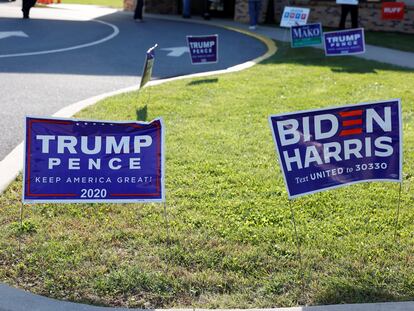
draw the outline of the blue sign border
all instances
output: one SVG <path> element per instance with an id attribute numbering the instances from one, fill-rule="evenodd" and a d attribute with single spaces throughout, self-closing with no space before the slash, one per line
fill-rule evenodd
<path id="1" fill-rule="evenodd" d="M 367 182 L 381 182 L 379 181 L 397 182 L 402 183 L 403 150 L 403 139 L 402 122 L 402 118 L 401 99 L 391 99 L 387 100 L 381 100 L 373 102 L 366 102 L 362 103 L 328 107 L 324 108 L 315 109 L 311 109 L 286 113 L 271 115 L 268 118 L 269 125 L 272 133 L 273 140 L 278 158 L 279 164 L 281 169 L 289 199 L 294 199 L 306 195 L 321 192 L 346 186 L 354 184 L 362 183 Z M 400 164 L 399 175 L 399 179 L 370 179 L 360 180 L 352 182 L 346 183 L 324 188 L 295 195 L 291 195 L 288 185 L 286 176 L 282 164 L 281 154 L 278 145 L 272 121 L 272 118 L 275 117 L 287 116 L 302 113 L 323 111 L 333 109 L 350 108 L 370 104 L 388 103 L 389 102 L 397 102 L 399 114 L 399 130 L 400 144 L 399 149 L 400 159 L 399 157 Z"/>
<path id="2" fill-rule="evenodd" d="M 218 34 L 214 34 L 212 35 L 187 35 L 186 37 L 187 45 L 189 50 L 189 54 L 192 66 L 193 65 L 198 65 L 215 64 L 219 62 L 219 36 Z M 189 38 L 203 38 L 206 37 L 216 37 L 216 61 L 212 62 L 193 62 L 193 59 L 191 55 L 191 50 L 189 46 Z"/>
<path id="3" fill-rule="evenodd" d="M 157 118 L 148 122 L 138 121 L 120 121 L 98 120 L 77 119 L 71 118 L 25 116 L 25 138 L 24 143 L 23 166 L 23 179 L 22 200 L 23 204 L 48 203 L 149 203 L 156 202 L 160 203 L 165 202 L 165 132 L 163 118 Z M 153 199 L 147 198 L 115 199 L 108 200 L 102 199 L 73 199 L 75 200 L 68 199 L 60 200 L 52 199 L 54 200 L 31 199 L 25 199 L 26 189 L 26 163 L 28 155 L 27 154 L 27 135 L 28 131 L 27 126 L 27 118 L 42 120 L 50 120 L 63 121 L 78 122 L 97 123 L 120 124 L 125 124 L 129 125 L 133 124 L 142 125 L 149 125 L 154 122 L 159 122 L 161 130 L 160 145 L 160 161 L 160 190 L 161 194 L 160 198 Z"/>
<path id="4" fill-rule="evenodd" d="M 360 27 L 361 28 L 355 28 L 342 30 L 326 32 L 323 33 L 323 44 L 325 55 L 326 56 L 332 57 L 337 56 L 346 56 L 350 55 L 350 56 L 354 55 L 363 54 L 366 52 L 365 31 L 364 28 Z M 350 53 L 334 54 L 327 54 L 326 42 L 325 38 L 325 34 L 335 33 L 348 32 L 351 30 L 362 30 L 363 47 L 363 51 Z"/>

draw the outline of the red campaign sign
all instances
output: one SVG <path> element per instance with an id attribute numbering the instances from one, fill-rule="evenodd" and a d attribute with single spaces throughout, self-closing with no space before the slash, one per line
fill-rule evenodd
<path id="1" fill-rule="evenodd" d="M 404 9 L 405 5 L 404 2 L 383 2 L 382 5 L 382 19 L 385 20 L 403 20 L 404 18 Z"/>

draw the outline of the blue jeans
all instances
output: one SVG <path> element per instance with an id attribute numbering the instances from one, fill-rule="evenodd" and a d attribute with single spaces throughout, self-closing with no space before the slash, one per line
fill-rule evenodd
<path id="1" fill-rule="evenodd" d="M 248 3 L 249 13 L 250 21 L 250 25 L 252 26 L 256 26 L 258 22 L 259 14 L 260 13 L 261 1 L 251 1 L 249 0 Z"/>

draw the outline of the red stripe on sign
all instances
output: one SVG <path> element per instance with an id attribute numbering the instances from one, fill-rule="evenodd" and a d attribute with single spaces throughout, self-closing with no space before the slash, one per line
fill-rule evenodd
<path id="1" fill-rule="evenodd" d="M 362 119 L 356 119 L 354 120 L 350 120 L 342 121 L 342 125 L 343 127 L 347 127 L 355 125 L 362 125 Z"/>
<path id="2" fill-rule="evenodd" d="M 154 196 L 160 196 L 160 193 L 148 193 L 138 194 L 134 194 L 126 193 L 128 194 L 117 193 L 113 193 L 109 195 L 114 197 L 125 196 L 132 196 L 139 197 L 143 196 L 141 197 Z"/>
<path id="3" fill-rule="evenodd" d="M 341 117 L 345 117 L 358 116 L 362 115 L 363 111 L 364 110 L 354 110 L 352 111 L 340 112 Z"/>
<path id="4" fill-rule="evenodd" d="M 356 128 L 358 129 L 344 130 L 341 131 L 339 136 L 346 136 L 360 134 L 362 133 L 362 128 Z"/>
<path id="5" fill-rule="evenodd" d="M 67 194 L 63 193 L 51 194 L 41 193 L 43 194 L 37 194 L 29 193 L 29 196 L 34 197 L 63 197 L 67 196 L 70 197 L 74 197 L 78 195 L 76 194 L 71 193 Z"/>

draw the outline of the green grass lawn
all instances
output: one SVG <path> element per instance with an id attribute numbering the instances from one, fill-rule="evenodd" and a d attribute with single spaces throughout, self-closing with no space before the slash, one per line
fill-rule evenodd
<path id="1" fill-rule="evenodd" d="M 107 6 L 117 8 L 122 8 L 123 6 L 123 0 L 61 0 L 62 3 L 67 4 L 79 4 L 92 5 Z"/>
<path id="2" fill-rule="evenodd" d="M 385 32 L 380 32 L 366 31 L 365 34 L 366 43 L 369 44 L 385 47 L 393 49 L 401 50 L 403 51 L 414 52 L 414 34 L 395 33 Z M 414 58 L 413 61 L 414 63 Z"/>
<path id="3" fill-rule="evenodd" d="M 12 184 L 0 200 L 0 281 L 41 294 L 57 298 L 103 305 L 154 308 L 185 307 L 232 308 L 291 306 L 299 304 L 324 304 L 414 300 L 414 87 L 414 72 L 353 57 L 325 58 L 319 49 L 291 49 L 279 43 L 279 52 L 267 61 L 243 72 L 190 80 L 183 80 L 145 89 L 142 94 L 130 93 L 110 98 L 77 114 L 81 118 L 120 120 L 149 120 L 162 115 L 166 124 L 166 174 L 167 206 L 171 238 L 167 236 L 162 204 L 97 205 L 83 204 L 38 204 L 25 207 L 25 219 L 23 230 L 19 230 L 18 220 L 21 195 L 21 179 Z M 269 114 L 402 97 L 404 132 L 404 179 L 397 239 L 394 235 L 399 185 L 394 183 L 365 183 L 307 196 L 289 203 L 267 119 Z M 290 214 L 290 203 L 295 212 L 301 246 L 305 284 L 301 280 L 301 272 Z M 18 236 L 22 239 L 22 251 L 18 251 Z"/>

